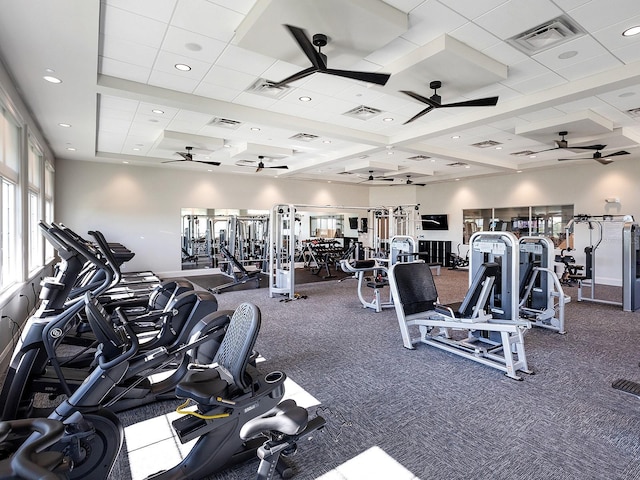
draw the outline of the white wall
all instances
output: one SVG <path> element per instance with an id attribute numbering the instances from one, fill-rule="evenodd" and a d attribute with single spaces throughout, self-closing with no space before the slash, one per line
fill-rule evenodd
<path id="1" fill-rule="evenodd" d="M 127 270 L 151 269 L 157 273 L 178 272 L 181 267 L 180 243 L 181 225 L 181 208 L 207 208 L 270 209 L 276 204 L 286 203 L 320 205 L 367 206 L 369 201 L 366 187 L 307 182 L 271 178 L 258 175 L 234 176 L 172 169 L 58 160 L 56 167 L 56 220 L 65 224 L 82 235 L 92 229 L 101 230 L 108 240 L 122 243 L 135 252 L 137 256 L 125 266 Z"/>
<path id="2" fill-rule="evenodd" d="M 584 163 L 580 162 L 550 170 L 466 180 L 418 187 L 416 201 L 421 204 L 420 210 L 422 214 L 439 213 L 448 213 L 450 230 L 446 232 L 429 232 L 428 239 L 451 240 L 453 247 L 462 242 L 462 209 L 574 204 L 574 214 L 602 215 L 607 214 L 631 214 L 640 223 L 640 196 L 637 191 L 640 181 L 640 163 L 628 157 L 605 166 L 595 162 Z M 597 282 L 619 286 L 622 276 L 621 257 L 621 243 L 615 239 L 615 235 L 605 235 L 606 240 L 596 250 L 596 268 Z M 575 252 L 571 252 L 578 264 L 584 264 L 584 247 L 589 244 L 589 231 L 584 223 L 575 229 Z M 604 202 L 607 197 L 617 197 L 621 200 L 620 204 L 608 204 Z M 463 254 L 467 248 L 461 248 Z"/>
<path id="3" fill-rule="evenodd" d="M 640 163 L 626 157 L 606 166 L 595 163 L 578 163 L 550 170 L 450 182 L 417 187 L 361 187 L 265 178 L 258 175 L 228 176 L 169 169 L 58 160 L 56 169 L 57 201 L 56 219 L 81 233 L 94 229 L 102 230 L 108 239 L 121 242 L 136 252 L 136 258 L 127 266 L 130 270 L 151 269 L 157 272 L 174 272 L 180 270 L 180 207 L 211 208 L 244 208 L 267 209 L 278 203 L 326 205 L 375 206 L 420 203 L 420 214 L 448 213 L 450 230 L 428 232 L 427 239 L 451 240 L 454 247 L 462 241 L 462 209 L 566 204 L 574 204 L 576 213 L 596 214 L 631 214 L 640 222 L 640 196 L 636 193 L 640 182 Z M 602 244 L 597 253 L 598 282 L 617 284 L 621 276 L 621 258 L 619 242 L 610 241 Z M 579 263 L 583 261 L 582 249 L 588 242 L 588 231 L 580 225 L 576 233 L 576 258 Z M 621 205 L 605 204 L 606 197 L 620 197 Z"/>

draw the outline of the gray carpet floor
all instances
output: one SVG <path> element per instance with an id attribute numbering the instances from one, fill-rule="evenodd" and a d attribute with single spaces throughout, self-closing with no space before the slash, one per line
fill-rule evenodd
<path id="1" fill-rule="evenodd" d="M 566 288 L 573 300 L 566 308 L 566 336 L 542 329 L 530 329 L 524 337 L 529 365 L 536 372 L 520 382 L 505 377 L 501 372 L 423 344 L 414 350 L 403 349 L 394 309 L 386 309 L 379 313 L 362 308 L 356 296 L 356 280 L 302 284 L 297 291 L 306 298 L 285 302 L 270 297 L 265 289 L 229 291 L 217 296 L 221 309 L 231 309 L 246 301 L 254 303 L 262 310 L 263 324 L 256 348 L 267 359 L 261 368 L 283 371 L 322 403 L 327 429 L 299 447 L 299 452 L 293 459 L 299 480 L 313 480 L 373 446 L 378 446 L 421 480 L 434 479 L 640 479 L 640 398 L 612 389 L 611 382 L 620 377 L 640 382 L 640 312 L 623 312 L 621 307 L 577 301 L 577 288 Z M 467 289 L 467 272 L 443 270 L 435 279 L 442 302 L 460 301 Z M 220 480 L 247 480 L 255 477 L 256 461 L 223 472 L 210 478 Z M 120 414 L 125 425 L 175 406 L 152 405 Z M 111 478 L 128 479 L 125 449 Z M 616 297 L 620 292 L 612 288 L 603 294 Z"/>

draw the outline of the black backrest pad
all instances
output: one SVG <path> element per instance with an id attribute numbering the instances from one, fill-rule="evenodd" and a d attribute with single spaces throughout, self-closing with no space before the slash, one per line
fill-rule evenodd
<path id="1" fill-rule="evenodd" d="M 220 251 L 227 260 L 236 268 L 241 272 L 245 274 L 249 273 L 248 272 L 244 266 L 236 259 L 226 247 L 221 246 Z"/>
<path id="2" fill-rule="evenodd" d="M 261 323 L 261 313 L 256 305 L 249 303 L 242 303 L 235 311 L 232 317 L 228 328 L 215 359 L 219 366 L 218 370 L 222 378 L 244 391 L 248 391 L 251 385 L 245 374 L 247 366 L 253 351 Z"/>
<path id="3" fill-rule="evenodd" d="M 433 310 L 438 297 L 434 280 L 429 266 L 425 263 L 402 263 L 394 265 L 393 274 L 405 316 L 415 313 Z"/>
<path id="4" fill-rule="evenodd" d="M 468 318 L 472 316 L 474 308 L 479 298 L 484 280 L 488 277 L 498 277 L 499 273 L 499 264 L 491 262 L 487 262 L 482 264 L 474 276 L 471 284 L 457 312 L 464 318 Z M 482 304 L 481 308 L 485 308 Z"/>

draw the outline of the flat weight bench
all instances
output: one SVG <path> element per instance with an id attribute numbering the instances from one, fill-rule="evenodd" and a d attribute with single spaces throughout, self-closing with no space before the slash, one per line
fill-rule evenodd
<path id="1" fill-rule="evenodd" d="M 385 308 L 389 308 L 393 307 L 393 302 L 391 298 L 391 293 L 389 293 L 389 300 L 385 302 L 381 300 L 381 291 L 384 287 L 389 285 L 388 280 L 377 280 L 365 282 L 365 274 L 369 274 L 377 278 L 387 273 L 387 268 L 374 259 L 368 260 L 357 260 L 355 261 L 341 260 L 340 265 L 343 271 L 347 273 L 353 273 L 358 281 L 357 291 L 359 299 L 364 308 L 370 308 L 378 312 Z M 367 301 L 363 294 L 363 290 L 364 286 L 374 289 L 374 297 L 371 301 Z"/>
<path id="2" fill-rule="evenodd" d="M 234 278 L 231 282 L 211 288 L 208 290 L 215 294 L 234 287 L 245 284 L 251 281 L 255 281 L 255 288 L 259 288 L 261 279 L 260 275 L 262 271 L 258 269 L 258 270 L 249 271 L 235 258 L 227 248 L 221 246 L 220 251 L 227 260 L 228 262 L 228 268 L 226 274 Z"/>

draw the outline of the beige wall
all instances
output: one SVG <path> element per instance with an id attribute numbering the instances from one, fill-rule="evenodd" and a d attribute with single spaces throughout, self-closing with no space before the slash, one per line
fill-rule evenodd
<path id="1" fill-rule="evenodd" d="M 449 213 L 450 231 L 428 233 L 428 239 L 451 240 L 454 246 L 462 242 L 462 209 L 563 204 L 575 204 L 575 212 L 596 215 L 607 213 L 633 215 L 640 221 L 640 196 L 637 192 L 640 181 L 640 165 L 632 159 L 620 159 L 611 165 L 603 166 L 596 163 L 577 163 L 551 170 L 434 184 L 422 187 L 406 186 L 361 187 L 266 178 L 258 175 L 230 176 L 170 169 L 59 160 L 56 167 L 57 203 L 56 219 L 84 234 L 89 229 L 101 229 L 109 239 L 123 243 L 136 252 L 136 257 L 127 269 L 149 269 L 159 272 L 174 272 L 180 270 L 180 207 L 269 209 L 276 203 L 327 205 L 372 206 L 420 203 L 420 214 Z M 604 265 L 600 267 L 601 281 L 614 284 L 621 275 L 621 257 L 618 243 L 602 244 L 597 257 Z M 588 231 L 582 227 L 578 232 L 576 257 L 580 262 L 582 249 L 588 242 Z M 620 197 L 621 205 L 605 204 L 606 197 Z"/>

